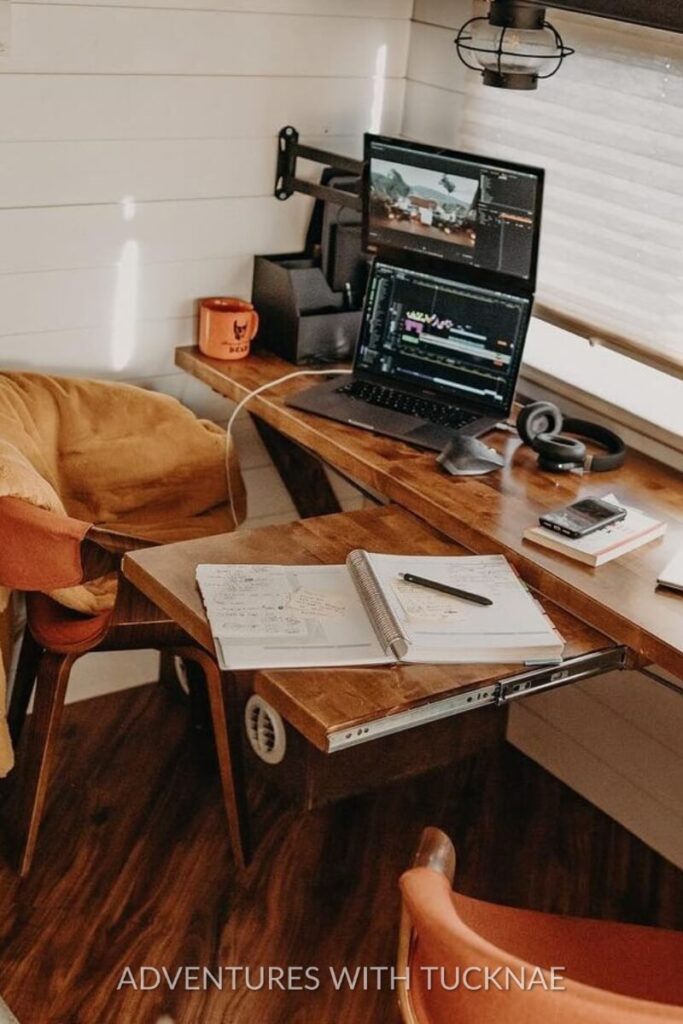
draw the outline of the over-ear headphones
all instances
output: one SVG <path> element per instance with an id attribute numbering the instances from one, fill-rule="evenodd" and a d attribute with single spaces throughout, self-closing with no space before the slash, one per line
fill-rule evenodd
<path id="1" fill-rule="evenodd" d="M 540 401 L 531 403 L 523 407 L 518 417 L 516 426 L 522 441 L 539 453 L 538 465 L 540 469 L 555 472 L 564 472 L 580 467 L 587 471 L 600 472 L 616 469 L 623 464 L 626 453 L 625 444 L 619 436 L 609 429 L 597 424 L 576 418 L 563 418 L 559 408 L 551 402 Z M 567 432 L 589 440 L 605 449 L 605 455 L 591 455 L 587 453 L 586 445 L 575 437 L 567 436 Z"/>

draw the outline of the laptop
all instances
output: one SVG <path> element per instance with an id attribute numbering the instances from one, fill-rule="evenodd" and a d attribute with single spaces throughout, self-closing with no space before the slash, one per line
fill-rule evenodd
<path id="1" fill-rule="evenodd" d="M 351 376 L 339 376 L 292 396 L 287 405 L 429 449 L 442 450 L 456 432 L 478 437 L 510 414 L 533 301 L 539 235 L 543 170 L 375 136 L 366 136 L 366 171 L 363 233 L 366 247 L 377 252 L 368 279 L 363 315 Z"/>
<path id="2" fill-rule="evenodd" d="M 531 298 L 488 290 L 428 272 L 414 270 L 378 257 L 371 268 L 363 320 L 351 377 L 337 377 L 289 398 L 287 405 L 431 449 L 441 450 L 457 430 L 476 437 L 489 429 L 510 412 L 531 306 Z"/>

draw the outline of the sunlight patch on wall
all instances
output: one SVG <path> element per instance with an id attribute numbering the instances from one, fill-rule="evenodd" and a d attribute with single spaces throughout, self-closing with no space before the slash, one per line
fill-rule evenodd
<path id="1" fill-rule="evenodd" d="M 134 197 L 127 195 L 122 198 L 120 202 L 123 220 L 128 222 L 133 220 L 136 214 L 136 203 Z"/>
<path id="2" fill-rule="evenodd" d="M 0 58 L 9 57 L 11 42 L 11 7 L 10 0 L 0 0 Z"/>
<path id="3" fill-rule="evenodd" d="M 369 130 L 374 133 L 379 133 L 381 129 L 385 98 L 387 58 L 387 45 L 383 44 L 378 49 L 375 64 L 375 72 L 373 78 L 373 97 Z"/>
<path id="4" fill-rule="evenodd" d="M 130 239 L 124 243 L 117 270 L 111 337 L 111 366 L 114 371 L 119 372 L 125 369 L 130 363 L 134 354 L 136 345 L 136 325 L 139 265 L 139 244 L 136 240 Z"/>

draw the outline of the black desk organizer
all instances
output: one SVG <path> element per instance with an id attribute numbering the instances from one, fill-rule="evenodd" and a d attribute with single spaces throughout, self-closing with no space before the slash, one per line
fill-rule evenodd
<path id="1" fill-rule="evenodd" d="M 289 126 L 280 131 L 280 148 L 275 195 L 282 201 L 296 190 L 316 196 L 303 252 L 257 256 L 255 262 L 252 301 L 261 318 L 257 344 L 296 364 L 333 363 L 348 360 L 352 355 L 361 325 L 364 294 L 368 273 L 368 257 L 362 250 L 361 227 L 362 202 L 360 197 L 362 164 L 357 160 L 335 156 L 338 167 L 324 166 L 320 184 L 299 180 L 295 175 L 297 154 L 324 164 L 332 154 L 298 145 L 298 132 Z"/>
<path id="2" fill-rule="evenodd" d="M 294 364 L 337 362 L 348 360 L 352 354 L 361 324 L 362 310 L 345 308 L 348 304 L 348 293 L 332 290 L 317 260 L 304 253 L 258 256 L 255 260 L 252 301 L 260 317 L 258 347 L 264 347 Z"/>

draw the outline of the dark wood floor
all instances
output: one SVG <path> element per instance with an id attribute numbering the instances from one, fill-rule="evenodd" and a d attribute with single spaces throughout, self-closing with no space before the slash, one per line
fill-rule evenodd
<path id="1" fill-rule="evenodd" d="M 254 863 L 238 886 L 226 842 L 218 789 L 204 737 L 189 730 L 187 712 L 160 687 L 147 687 L 69 706 L 58 767 L 31 877 L 21 884 L 0 861 L 0 992 L 23 1024 L 154 1024 L 164 1012 L 179 1024 L 388 1024 L 397 1019 L 390 990 L 335 993 L 328 967 L 391 965 L 394 955 L 398 905 L 396 882 L 425 823 L 441 824 L 457 841 L 459 888 L 470 895 L 543 909 L 683 928 L 683 876 L 582 799 L 506 745 L 450 773 L 304 817 L 283 810 L 271 793 L 255 786 L 253 796 L 262 838 Z M 317 992 L 216 991 L 116 990 L 126 965 L 136 973 L 143 964 L 171 970 L 182 965 L 319 966 L 321 985 Z"/>

